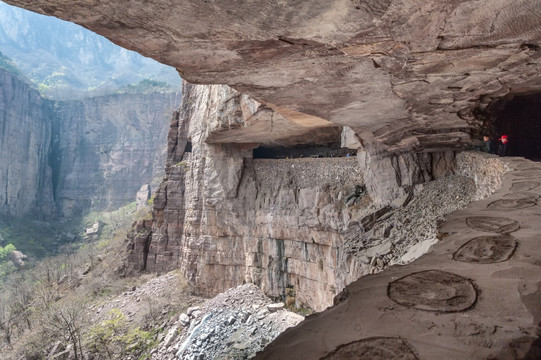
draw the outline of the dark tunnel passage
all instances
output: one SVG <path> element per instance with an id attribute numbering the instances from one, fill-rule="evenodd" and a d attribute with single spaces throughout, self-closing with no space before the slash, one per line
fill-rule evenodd
<path id="1" fill-rule="evenodd" d="M 497 140 L 503 135 L 509 136 L 509 156 L 521 156 L 536 161 L 541 161 L 541 93 L 531 93 L 529 94 L 511 94 L 489 106 L 486 116 L 488 135 L 499 144 L 501 143 Z"/>
<path id="2" fill-rule="evenodd" d="M 292 147 L 285 147 L 281 146 L 269 147 L 262 146 L 253 150 L 253 159 L 261 159 L 268 158 L 266 159 L 294 158 L 313 157 L 317 158 L 322 157 L 343 157 L 356 156 L 358 150 L 347 148 L 340 148 L 338 143 L 338 145 L 332 146 L 304 145 L 299 145 Z"/>

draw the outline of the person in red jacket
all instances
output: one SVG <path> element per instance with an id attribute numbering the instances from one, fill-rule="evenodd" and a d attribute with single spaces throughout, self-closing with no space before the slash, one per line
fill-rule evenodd
<path id="1" fill-rule="evenodd" d="M 509 139 L 507 135 L 502 135 L 499 140 L 500 142 L 498 154 L 502 157 L 509 156 Z"/>

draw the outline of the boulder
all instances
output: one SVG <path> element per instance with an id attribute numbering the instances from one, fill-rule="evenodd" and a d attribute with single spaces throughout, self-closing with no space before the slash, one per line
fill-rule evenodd
<path id="1" fill-rule="evenodd" d="M 284 305 L 285 306 L 283 302 L 279 302 L 281 303 L 276 303 L 267 305 L 267 310 L 272 313 L 273 312 L 275 312 L 284 309 Z"/>
<path id="2" fill-rule="evenodd" d="M 200 307 L 199 306 L 195 306 L 193 307 L 189 307 L 186 312 L 187 315 L 190 316 L 194 316 L 194 314 L 192 314 L 200 310 Z"/>
<path id="3" fill-rule="evenodd" d="M 18 268 L 20 268 L 24 266 L 25 264 L 24 260 L 28 257 L 20 251 L 16 250 L 13 250 L 10 254 L 10 259 L 14 265 Z"/>
<path id="4" fill-rule="evenodd" d="M 144 184 L 137 193 L 136 196 L 136 204 L 138 210 L 146 205 L 147 205 L 147 201 L 150 199 L 151 195 L 151 189 L 149 184 Z"/>
<path id="5" fill-rule="evenodd" d="M 92 226 L 85 229 L 85 237 L 89 238 L 92 237 L 96 237 L 98 236 L 101 229 L 102 224 L 100 221 L 96 221 Z"/>
<path id="6" fill-rule="evenodd" d="M 190 324 L 190 317 L 186 314 L 184 313 L 180 315 L 179 320 L 182 326 L 186 327 L 187 326 Z"/>

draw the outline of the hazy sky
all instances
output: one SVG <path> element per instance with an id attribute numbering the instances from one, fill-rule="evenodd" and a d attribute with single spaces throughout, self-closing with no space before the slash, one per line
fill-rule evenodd
<path id="1" fill-rule="evenodd" d="M 180 84 L 180 78 L 176 70 L 133 52 L 117 46 L 106 39 L 78 25 L 52 17 L 41 15 L 8 5 L 0 1 L 0 52 L 12 59 L 25 75 L 34 81 L 37 85 L 57 87 L 71 87 L 82 90 L 104 87 L 116 87 L 128 84 L 135 84 L 146 78 L 166 82 L 178 88 Z"/>

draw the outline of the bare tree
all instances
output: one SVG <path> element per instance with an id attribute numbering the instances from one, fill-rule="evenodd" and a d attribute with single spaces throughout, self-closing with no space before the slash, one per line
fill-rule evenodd
<path id="1" fill-rule="evenodd" d="M 3 337 L 5 342 L 10 345 L 14 335 L 23 331 L 26 325 L 27 329 L 32 329 L 31 316 L 31 309 L 30 304 L 32 300 L 32 287 L 26 279 L 21 275 L 13 275 L 9 280 L 4 283 L 0 289 L 0 329 L 3 333 Z"/>
<path id="2" fill-rule="evenodd" d="M 40 321 L 43 329 L 50 333 L 53 337 L 59 337 L 64 338 L 70 342 L 73 348 L 75 360 L 84 359 L 82 343 L 82 329 L 84 324 L 85 302 L 74 298 L 72 299 L 65 299 L 61 301 L 47 304 Z"/>
<path id="3" fill-rule="evenodd" d="M 7 303 L 3 298 L 0 302 L 0 330 L 2 331 L 4 340 L 7 344 L 11 346 L 11 344 L 15 323 L 13 315 L 10 310 Z"/>

